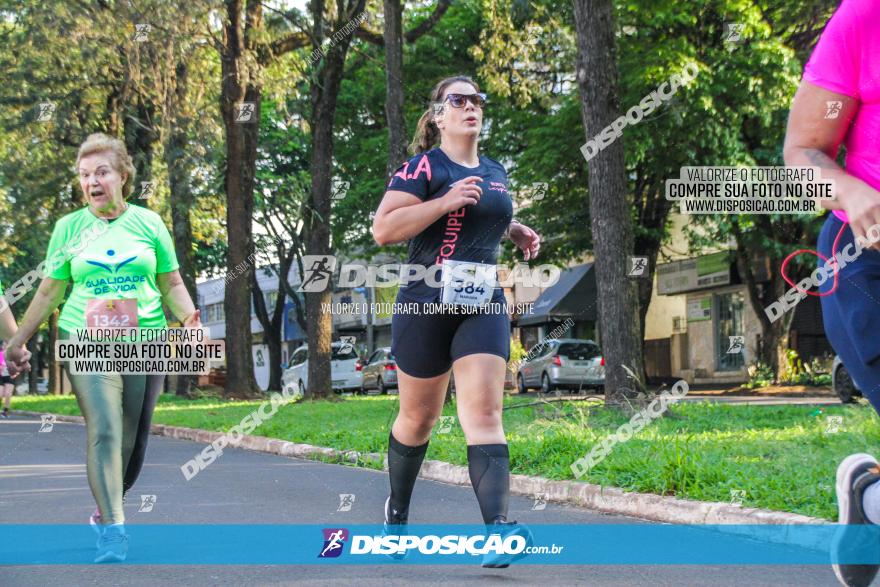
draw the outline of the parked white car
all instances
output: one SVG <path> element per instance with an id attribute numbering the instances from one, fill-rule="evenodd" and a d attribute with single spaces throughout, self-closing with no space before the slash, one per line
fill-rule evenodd
<path id="1" fill-rule="evenodd" d="M 332 386 L 335 391 L 350 390 L 360 390 L 363 382 L 362 367 L 353 345 L 334 341 L 331 345 L 331 374 Z M 294 393 L 304 393 L 308 383 L 308 348 L 306 344 L 296 349 L 291 357 L 289 365 L 282 374 L 282 384 L 285 389 L 292 389 Z"/>

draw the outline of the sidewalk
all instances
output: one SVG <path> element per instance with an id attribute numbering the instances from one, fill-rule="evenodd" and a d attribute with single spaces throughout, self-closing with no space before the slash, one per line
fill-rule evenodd
<path id="1" fill-rule="evenodd" d="M 682 401 L 704 401 L 742 405 L 841 405 L 840 400 L 830 387 L 792 386 L 773 386 L 757 389 L 744 389 L 740 385 L 718 386 L 701 384 L 689 386 L 689 391 Z M 586 395 L 569 393 L 542 395 L 534 391 L 527 394 L 514 394 L 510 396 L 523 399 L 534 398 L 550 399 L 554 398 L 567 399 L 595 399 L 604 402 L 604 394 L 590 393 Z M 651 386 L 653 390 L 657 386 Z"/>
<path id="2" fill-rule="evenodd" d="M 808 397 L 837 399 L 836 395 L 830 386 L 820 387 L 797 385 L 778 385 L 755 389 L 747 389 L 738 385 L 724 386 L 702 385 L 692 385 L 689 389 L 690 396 L 732 397 L 793 398 L 803 398 Z"/>

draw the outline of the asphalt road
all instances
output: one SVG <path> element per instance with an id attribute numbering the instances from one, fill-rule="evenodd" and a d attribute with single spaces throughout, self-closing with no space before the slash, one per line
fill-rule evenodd
<path id="1" fill-rule="evenodd" d="M 401 585 L 518 585 L 677 586 L 829 586 L 837 584 L 829 566 L 667 566 L 645 565 L 622 566 L 520 565 L 498 571 L 463 565 L 400 566 L 388 565 L 318 567 L 311 565 L 124 565 L 9 566 L 0 568 L 0 585 L 170 585 L 203 586 L 282 585 L 384 586 Z M 132 493 L 156 495 L 153 511 L 138 513 L 140 502 L 132 499 L 126 505 L 127 524 L 379 524 L 388 486 L 386 473 L 231 449 L 188 483 L 183 479 L 179 467 L 203 448 L 200 444 L 152 436 L 143 473 Z M 39 433 L 40 420 L 16 417 L 0 421 L 0 524 L 83 524 L 95 506 L 86 479 L 84 426 L 57 422 L 50 433 Z M 471 488 L 419 480 L 411 508 L 411 523 L 473 524 L 479 521 L 479 511 Z M 533 510 L 534 500 L 513 495 L 510 502 L 511 517 L 527 524 L 614 524 L 638 522 L 630 518 L 605 515 L 583 509 L 548 502 L 545 509 Z M 338 512 L 340 493 L 356 495 L 351 511 Z"/>

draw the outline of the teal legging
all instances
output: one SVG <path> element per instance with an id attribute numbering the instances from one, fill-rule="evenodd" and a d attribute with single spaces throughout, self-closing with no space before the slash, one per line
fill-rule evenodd
<path id="1" fill-rule="evenodd" d="M 128 469 L 137 437 L 147 391 L 148 375 L 88 374 L 72 374 L 68 371 L 73 390 L 86 423 L 87 435 L 87 474 L 90 487 L 99 509 L 103 524 L 124 523 L 123 500 L 123 486 L 124 472 Z M 60 336 L 65 339 L 70 338 L 69 334 L 62 331 Z"/>

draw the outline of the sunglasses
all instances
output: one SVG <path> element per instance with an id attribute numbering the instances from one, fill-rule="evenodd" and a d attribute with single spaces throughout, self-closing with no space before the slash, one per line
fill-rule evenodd
<path id="1" fill-rule="evenodd" d="M 469 101 L 476 107 L 482 108 L 487 102 L 487 93 L 465 94 L 460 94 L 450 93 L 445 97 L 444 101 L 448 101 L 454 108 L 460 108 L 464 107 L 466 102 Z"/>

